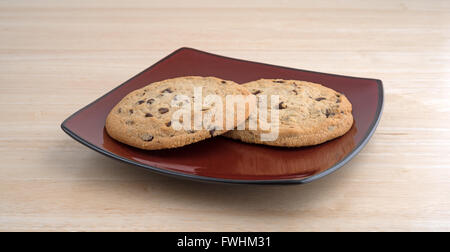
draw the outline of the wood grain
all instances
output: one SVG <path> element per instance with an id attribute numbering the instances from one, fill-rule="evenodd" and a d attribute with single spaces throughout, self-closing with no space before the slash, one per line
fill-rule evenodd
<path id="1" fill-rule="evenodd" d="M 0 1 L 0 134 L 0 230 L 7 231 L 255 231 L 450 231 L 450 101 L 450 1 L 444 1 L 278 1 L 149 1 L 12 1 Z M 318 181 L 302 186 L 244 186 L 209 184 L 180 180 L 155 174 L 112 160 L 90 150 L 74 141 L 60 130 L 59 125 L 66 117 L 171 52 L 184 45 L 227 56 L 310 70 L 383 79 L 385 89 L 385 105 L 382 120 L 373 138 L 359 155 L 339 171 Z"/>

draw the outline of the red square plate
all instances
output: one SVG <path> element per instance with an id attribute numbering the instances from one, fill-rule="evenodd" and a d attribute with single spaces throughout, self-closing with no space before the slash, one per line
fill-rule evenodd
<path id="1" fill-rule="evenodd" d="M 374 132 L 380 118 L 383 104 L 383 89 L 381 80 L 336 75 L 289 68 L 230 58 L 188 48 L 182 48 L 177 50 L 158 62 L 111 91 L 67 118 L 61 126 L 64 131 L 76 140 L 92 149 L 112 158 L 153 171 L 185 178 L 216 182 L 276 184 L 306 183 L 324 176 L 340 168 L 357 154 L 368 141 Z M 319 83 L 345 94 L 353 105 L 354 125 L 348 133 L 339 138 L 313 147 L 293 148 L 282 148 L 248 144 L 221 137 L 217 137 L 181 148 L 156 151 L 146 151 L 131 147 L 116 141 L 108 136 L 104 128 L 106 118 L 109 112 L 125 95 L 150 83 L 170 78 L 190 75 L 213 76 L 242 83 L 264 78 L 296 79 Z"/>

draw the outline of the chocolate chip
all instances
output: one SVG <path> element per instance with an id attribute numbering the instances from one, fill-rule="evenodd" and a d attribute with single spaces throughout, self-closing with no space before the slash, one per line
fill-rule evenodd
<path id="1" fill-rule="evenodd" d="M 210 136 L 213 137 L 215 132 L 215 128 L 214 128 L 210 130 L 209 129 Z"/>
<path id="2" fill-rule="evenodd" d="M 275 80 L 272 82 L 277 83 L 286 83 L 284 81 L 280 80 Z"/>
<path id="3" fill-rule="evenodd" d="M 298 95 L 298 92 L 295 90 L 291 90 L 296 94 L 294 95 Z"/>
<path id="4" fill-rule="evenodd" d="M 258 90 L 252 93 L 254 95 L 260 94 L 262 91 L 260 90 Z"/>
<path id="5" fill-rule="evenodd" d="M 166 126 L 169 127 L 171 126 L 171 121 L 170 121 L 166 123 Z"/>
<path id="6" fill-rule="evenodd" d="M 278 107 L 280 108 L 278 109 L 286 109 L 287 107 L 287 106 L 284 102 L 280 102 Z"/>
<path id="7" fill-rule="evenodd" d="M 337 99 L 336 102 L 337 103 L 341 103 L 341 99 Z"/>
<path id="8" fill-rule="evenodd" d="M 336 93 L 336 97 L 339 97 L 337 98 L 341 97 L 341 95 Z"/>
<path id="9" fill-rule="evenodd" d="M 144 103 L 146 101 L 142 100 L 140 100 L 136 103 L 139 105 Z"/>
<path id="10" fill-rule="evenodd" d="M 159 110 L 158 110 L 160 114 L 164 114 L 168 112 L 170 110 L 167 108 L 159 108 Z"/>
<path id="11" fill-rule="evenodd" d="M 121 113 L 122 111 L 120 107 L 118 110 L 118 113 Z"/>
<path id="12" fill-rule="evenodd" d="M 325 100 L 327 99 L 323 97 L 319 97 L 319 98 L 314 99 L 317 101 L 319 101 Z"/>
<path id="13" fill-rule="evenodd" d="M 154 116 L 150 113 L 146 113 L 145 116 L 146 117 L 152 117 Z"/>
<path id="14" fill-rule="evenodd" d="M 328 109 L 326 109 L 326 113 L 325 114 L 328 119 L 330 116 L 334 116 L 336 114 Z"/>
<path id="15" fill-rule="evenodd" d="M 125 123 L 128 125 L 133 125 L 134 123 L 135 122 L 131 120 L 127 120 Z"/>
<path id="16" fill-rule="evenodd" d="M 166 89 L 161 92 L 162 93 L 172 93 L 173 91 L 169 88 Z"/>
<path id="17" fill-rule="evenodd" d="M 226 81 L 222 80 L 221 82 L 222 84 L 226 84 Z"/>
<path id="18" fill-rule="evenodd" d="M 147 104 L 151 104 L 155 101 L 152 97 L 152 99 L 147 100 Z"/>
<path id="19" fill-rule="evenodd" d="M 131 114 L 133 114 L 134 110 L 133 112 L 133 109 L 130 109 L 129 112 Z"/>
<path id="20" fill-rule="evenodd" d="M 188 133 L 191 134 L 197 132 L 194 130 L 188 130 Z"/>
<path id="21" fill-rule="evenodd" d="M 141 138 L 143 141 L 147 141 L 148 142 L 153 140 L 155 138 L 151 135 L 149 134 L 145 134 L 141 136 Z"/>

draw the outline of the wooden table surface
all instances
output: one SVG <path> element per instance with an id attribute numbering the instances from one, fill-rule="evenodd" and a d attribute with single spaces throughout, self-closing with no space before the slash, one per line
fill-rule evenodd
<path id="1" fill-rule="evenodd" d="M 0 227 L 2 231 L 325 231 L 385 231 L 450 230 L 450 1 L 310 1 L 290 3 L 286 1 L 124 1 L 40 1 L 2 0 L 0 5 Z M 382 119 L 374 136 L 360 154 L 338 171 L 313 183 L 297 186 L 250 186 L 201 183 L 177 179 L 156 174 L 107 158 L 75 142 L 60 129 L 60 123 L 71 114 L 183 45 L 227 56 L 291 67 L 347 75 L 383 79 L 385 91 L 385 104 Z"/>

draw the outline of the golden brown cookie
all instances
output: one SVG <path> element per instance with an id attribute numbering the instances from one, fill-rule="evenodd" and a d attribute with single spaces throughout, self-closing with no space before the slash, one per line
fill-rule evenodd
<path id="1" fill-rule="evenodd" d="M 245 130 L 236 130 L 227 132 L 224 136 L 250 143 L 262 144 L 275 146 L 294 147 L 316 145 L 338 137 L 344 135 L 351 127 L 353 123 L 352 108 L 351 104 L 345 96 L 331 89 L 315 83 L 295 80 L 267 79 L 262 79 L 244 84 L 243 84 L 251 93 L 257 96 L 266 95 L 279 95 L 279 102 L 273 106 L 268 101 L 268 119 L 272 109 L 279 109 L 279 122 L 278 139 L 271 141 L 261 141 L 261 134 L 265 132 L 259 128 L 260 123 L 258 118 L 258 129 L 250 131 L 247 119 Z"/>
<path id="2" fill-rule="evenodd" d="M 123 98 L 111 111 L 106 120 L 106 130 L 111 137 L 123 143 L 142 149 L 153 150 L 179 147 L 200 141 L 215 136 L 223 134 L 227 131 L 224 123 L 222 128 L 215 125 L 215 121 L 208 125 L 204 125 L 201 129 L 194 129 L 194 108 L 193 104 L 194 92 L 194 88 L 201 88 L 203 98 L 209 95 L 215 95 L 221 98 L 223 102 L 223 109 L 225 115 L 226 105 L 225 97 L 228 95 L 241 95 L 246 96 L 250 94 L 247 90 L 240 85 L 230 81 L 212 77 L 187 76 L 156 82 L 132 92 Z M 172 124 L 172 119 L 174 115 L 180 108 L 187 104 L 191 113 L 191 124 L 189 129 L 175 129 Z M 213 109 L 216 104 L 211 102 L 210 106 L 205 106 L 203 102 L 200 108 L 200 113 L 204 115 Z M 233 122 L 234 126 L 245 121 L 249 114 L 246 110 L 245 117 L 241 120 L 235 117 Z"/>

